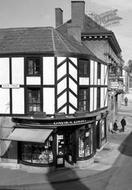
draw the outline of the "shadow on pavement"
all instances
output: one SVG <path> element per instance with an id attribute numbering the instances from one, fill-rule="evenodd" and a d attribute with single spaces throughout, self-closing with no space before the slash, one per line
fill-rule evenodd
<path id="1" fill-rule="evenodd" d="M 121 144 L 119 147 L 119 149 L 120 153 L 125 155 L 128 156 L 132 156 L 132 131 Z"/>
<path id="2" fill-rule="evenodd" d="M 91 190 L 83 184 L 79 179 L 79 178 L 76 173 L 73 169 L 65 169 L 69 171 L 65 173 L 65 170 L 63 174 L 63 168 L 62 171 L 52 172 L 52 174 L 48 173 L 50 174 L 47 174 L 47 178 L 49 182 L 52 187 L 52 189 L 57 190 L 74 190 L 72 189 L 79 190 Z M 59 176 L 60 174 L 60 182 L 52 182 L 54 181 L 50 179 L 52 179 L 52 175 L 58 175 L 58 179 L 59 181 Z M 62 178 L 61 174 L 64 175 L 66 174 L 68 176 L 65 176 L 65 179 L 61 179 Z"/>

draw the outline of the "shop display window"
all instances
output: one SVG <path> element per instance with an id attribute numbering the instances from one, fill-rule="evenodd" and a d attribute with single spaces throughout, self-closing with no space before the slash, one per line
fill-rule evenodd
<path id="1" fill-rule="evenodd" d="M 105 123 L 105 120 L 103 118 L 100 122 L 101 130 L 101 140 L 105 139 L 106 137 Z"/>
<path id="2" fill-rule="evenodd" d="M 91 125 L 88 125 L 84 126 L 79 129 L 79 158 L 84 158 L 90 156 L 93 152 L 93 134 L 92 130 L 94 130 L 89 126 Z"/>
<path id="3" fill-rule="evenodd" d="M 45 143 L 37 143 L 23 142 L 21 145 L 22 156 L 21 157 L 22 161 L 23 161 L 34 164 L 48 164 L 53 163 L 53 153 L 52 149 L 53 141 L 52 135 Z"/>

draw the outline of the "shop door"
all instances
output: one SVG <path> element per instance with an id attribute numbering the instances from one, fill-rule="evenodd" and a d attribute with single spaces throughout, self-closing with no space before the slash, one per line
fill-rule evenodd
<path id="1" fill-rule="evenodd" d="M 68 163 L 72 165 L 72 164 L 76 163 L 76 137 L 75 132 L 69 131 L 71 132 L 67 132 L 65 138 L 65 158 Z"/>
<path id="2" fill-rule="evenodd" d="M 64 143 L 64 135 L 62 134 L 57 134 L 57 144 L 56 149 L 57 147 L 56 154 L 56 167 L 64 167 L 64 155 L 65 157 L 64 152 L 65 154 L 64 146 L 65 148 Z"/>

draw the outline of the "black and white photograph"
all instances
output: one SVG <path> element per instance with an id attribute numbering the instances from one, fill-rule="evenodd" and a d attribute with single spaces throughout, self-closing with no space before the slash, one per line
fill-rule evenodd
<path id="1" fill-rule="evenodd" d="M 94 190 L 132 190 L 132 75 L 132 2 L 129 0 L 108 0 L 104 1 L 88 0 L 0 0 L 0 190 Z"/>

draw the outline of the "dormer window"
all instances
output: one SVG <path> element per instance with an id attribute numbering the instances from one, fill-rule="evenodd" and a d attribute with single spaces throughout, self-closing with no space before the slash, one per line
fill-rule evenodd
<path id="1" fill-rule="evenodd" d="M 32 76 L 39 76 L 40 74 L 40 69 L 41 71 L 40 67 L 41 63 L 40 65 L 41 61 L 41 59 L 39 58 L 27 58 L 27 75 Z"/>

